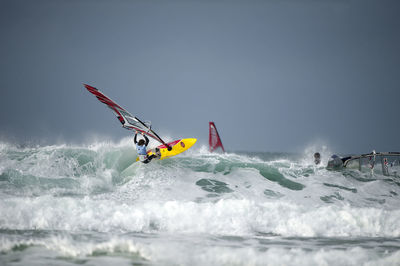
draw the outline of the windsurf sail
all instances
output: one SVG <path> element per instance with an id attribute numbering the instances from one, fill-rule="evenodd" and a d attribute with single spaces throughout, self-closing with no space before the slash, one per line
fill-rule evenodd
<path id="1" fill-rule="evenodd" d="M 132 115 L 127 111 L 112 100 L 101 92 L 96 88 L 86 84 L 84 84 L 85 88 L 91 93 L 96 96 L 99 101 L 107 105 L 113 112 L 121 123 L 123 127 L 129 130 L 134 130 L 142 133 L 156 140 L 165 145 L 170 150 L 170 146 L 161 139 L 151 128 L 151 124 L 148 122 L 144 122 L 139 119 L 135 116 Z"/>
<path id="2" fill-rule="evenodd" d="M 397 173 L 400 173 L 400 152 L 376 152 L 374 151 L 370 153 L 352 156 L 343 159 L 343 166 L 347 168 L 355 168 L 361 171 L 365 169 L 371 169 L 371 173 L 375 167 L 375 164 L 380 162 L 382 169 L 382 174 L 386 176 L 392 175 L 397 176 Z"/>
<path id="3" fill-rule="evenodd" d="M 225 152 L 222 142 L 215 125 L 214 122 L 209 122 L 209 148 L 210 152 L 212 152 L 216 150 L 219 146 L 221 148 L 223 152 Z"/>

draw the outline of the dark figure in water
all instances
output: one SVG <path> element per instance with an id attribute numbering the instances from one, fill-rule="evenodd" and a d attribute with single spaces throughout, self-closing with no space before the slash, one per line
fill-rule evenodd
<path id="1" fill-rule="evenodd" d="M 142 163 L 146 164 L 150 162 L 153 159 L 159 156 L 155 154 L 153 154 L 150 156 L 147 155 L 147 145 L 149 144 L 149 140 L 146 135 L 145 136 L 142 132 L 142 136 L 145 138 L 138 141 L 137 140 L 137 134 L 138 132 L 136 130 L 134 138 L 134 143 L 136 144 L 136 148 L 138 153 L 139 159 Z M 159 149 L 158 151 L 156 147 L 156 152 L 160 153 L 159 152 Z"/>
<path id="2" fill-rule="evenodd" d="M 316 165 L 319 165 L 321 161 L 321 156 L 319 152 L 316 152 L 314 155 L 314 161 Z"/>

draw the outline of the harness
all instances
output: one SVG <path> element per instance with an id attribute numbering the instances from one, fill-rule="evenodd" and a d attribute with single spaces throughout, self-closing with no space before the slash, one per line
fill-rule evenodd
<path id="1" fill-rule="evenodd" d="M 136 143 L 136 148 L 138 152 L 138 155 L 147 155 L 146 146 L 144 145 L 140 146 L 137 144 Z"/>

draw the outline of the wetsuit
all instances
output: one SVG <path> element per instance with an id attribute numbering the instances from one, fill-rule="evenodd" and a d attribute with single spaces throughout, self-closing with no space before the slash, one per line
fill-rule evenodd
<path id="1" fill-rule="evenodd" d="M 139 157 L 141 162 L 146 164 L 150 162 L 153 158 L 157 157 L 157 156 L 153 154 L 154 155 L 149 156 L 148 157 L 146 148 L 149 143 L 149 140 L 146 135 L 143 135 L 143 136 L 145 140 L 145 144 L 140 146 L 137 141 L 137 134 L 135 134 L 134 139 L 134 143 L 136 144 L 136 148 L 138 152 Z"/>

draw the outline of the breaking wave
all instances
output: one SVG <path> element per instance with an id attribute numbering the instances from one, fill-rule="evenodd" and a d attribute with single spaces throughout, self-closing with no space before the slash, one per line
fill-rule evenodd
<path id="1" fill-rule="evenodd" d="M 177 235 L 185 239 L 192 239 L 193 248 L 210 255 L 207 263 L 226 264 L 237 262 L 244 265 L 253 258 L 255 264 L 266 259 L 284 264 L 300 257 L 302 262 L 320 259 L 329 264 L 334 264 L 331 258 L 337 256 L 342 257 L 344 264 L 369 261 L 388 264 L 399 259 L 398 249 L 383 257 L 375 253 L 371 254 L 361 247 L 352 245 L 346 250 L 331 249 L 325 252 L 319 248 L 320 243 L 316 243 L 310 251 L 292 248 L 285 254 L 286 247 L 279 244 L 265 247 L 262 241 L 269 238 L 314 239 L 346 239 L 377 238 L 394 239 L 396 247 L 400 237 L 399 180 L 395 177 L 360 172 L 356 170 L 328 171 L 322 166 L 313 165 L 311 151 L 307 150 L 302 154 L 233 152 L 222 154 L 209 153 L 205 147 L 196 147 L 176 157 L 146 165 L 135 163 L 136 153 L 130 139 L 123 139 L 120 143 L 100 142 L 89 145 L 66 145 L 23 147 L 0 142 L 0 211 L 0 251 L 6 252 L 37 246 L 72 256 L 86 256 L 96 254 L 130 253 L 137 261 L 171 261 L 164 257 L 160 257 L 159 251 L 171 248 L 181 249 Z M 244 244 L 236 253 L 224 244 L 227 236 L 242 239 L 256 239 L 258 244 Z M 218 240 L 215 247 L 201 247 L 194 244 L 199 236 L 204 241 Z M 322 153 L 325 164 L 330 153 L 326 149 Z M 90 235 L 90 241 L 86 241 L 80 232 Z M 357 254 L 357 258 L 343 259 L 353 253 Z M 184 257 L 182 264 L 188 264 L 188 258 Z M 156 239 L 156 244 L 145 239 Z M 223 258 L 215 254 L 227 254 Z M 172 246 L 163 243 L 170 241 Z M 175 256 L 174 262 L 179 262 Z"/>

